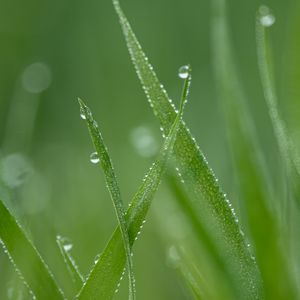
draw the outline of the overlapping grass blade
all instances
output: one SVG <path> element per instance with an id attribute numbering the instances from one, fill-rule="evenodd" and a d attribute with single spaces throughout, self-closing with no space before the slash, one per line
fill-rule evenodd
<path id="1" fill-rule="evenodd" d="M 58 287 L 51 273 L 39 254 L 27 237 L 23 230 L 14 217 L 9 211 L 2 201 L 0 199 L 0 240 L 5 252 L 9 257 L 14 266 L 24 282 L 28 287 L 32 294 L 38 299 L 64 299 L 63 293 Z"/>
<path id="2" fill-rule="evenodd" d="M 97 155 L 96 159 L 100 159 L 101 166 L 104 172 L 106 180 L 107 187 L 109 191 L 115 210 L 119 224 L 122 236 L 125 251 L 127 260 L 127 264 L 129 280 L 129 299 L 134 300 L 135 298 L 135 281 L 133 271 L 133 265 L 132 260 L 131 249 L 127 225 L 126 223 L 124 209 L 120 191 L 116 176 L 113 168 L 111 160 L 101 134 L 89 108 L 88 108 L 80 98 L 79 101 L 81 114 L 87 122 L 88 128 L 94 145 L 96 150 Z"/>
<path id="3" fill-rule="evenodd" d="M 282 250 L 282 246 L 279 241 L 284 236 L 284 232 L 279 227 L 278 221 L 275 216 L 274 211 L 269 208 L 269 199 L 274 199 L 273 195 L 269 190 L 270 181 L 267 178 L 268 173 L 264 171 L 265 165 L 258 141 L 250 111 L 247 106 L 246 99 L 237 75 L 230 44 L 225 12 L 225 1 L 221 0 L 213 0 L 212 37 L 212 45 L 214 57 L 215 72 L 227 126 L 227 131 L 231 148 L 232 156 L 236 172 L 235 173 L 240 175 L 236 178 L 239 188 L 238 193 L 242 200 L 241 205 L 245 207 L 246 219 L 248 220 L 250 232 L 255 245 L 257 260 L 263 277 L 265 292 L 268 298 L 272 299 L 283 298 L 287 296 L 292 299 L 295 295 L 295 288 L 292 283 L 290 271 L 287 264 L 287 260 Z M 271 205 L 276 205 L 275 199 Z M 282 283 L 283 275 L 286 280 Z"/>
<path id="4" fill-rule="evenodd" d="M 292 182 L 292 187 L 294 190 L 296 202 L 300 205 L 300 157 L 295 146 L 293 141 L 290 137 L 284 121 L 281 117 L 278 108 L 278 102 L 273 75 L 270 68 L 271 60 L 271 49 L 267 39 L 266 31 L 273 23 L 275 19 L 268 7 L 262 6 L 259 10 L 256 22 L 257 51 L 258 63 L 262 85 L 266 102 L 269 110 L 269 114 L 273 127 L 279 150 L 285 165 L 289 181 Z"/>
<path id="5" fill-rule="evenodd" d="M 129 230 L 130 244 L 132 245 L 141 231 L 148 211 L 155 193 L 160 183 L 162 175 L 166 167 L 167 161 L 171 153 L 179 127 L 180 121 L 182 117 L 184 106 L 186 102 L 190 84 L 191 76 L 189 75 L 184 84 L 183 92 L 180 109 L 168 135 L 164 142 L 157 159 L 153 164 L 144 179 L 141 185 L 132 200 L 126 214 L 126 218 Z M 123 276 L 122 274 L 126 258 L 121 239 L 120 227 L 117 227 L 112 236 L 105 249 L 96 263 L 78 296 L 79 299 L 112 299 L 116 289 L 118 289 L 118 285 Z"/>
<path id="6" fill-rule="evenodd" d="M 218 250 L 231 270 L 231 275 L 236 282 L 233 288 L 237 288 L 237 296 L 255 299 L 260 297 L 261 289 L 260 277 L 255 263 L 252 258 L 240 229 L 237 218 L 234 212 L 219 185 L 203 154 L 200 150 L 185 124 L 183 122 L 180 126 L 177 138 L 174 147 L 174 156 L 176 160 L 187 188 L 191 193 L 194 200 L 192 204 L 205 228 L 211 235 Z M 140 80 L 155 114 L 158 118 L 165 133 L 168 133 L 176 115 L 174 108 L 166 92 L 160 83 L 158 79 L 134 34 L 117 0 L 113 2 L 120 21 L 130 54 Z"/>
<path id="7" fill-rule="evenodd" d="M 60 236 L 57 236 L 56 241 L 68 272 L 70 276 L 71 282 L 73 282 L 73 284 L 75 292 L 76 292 L 82 287 L 84 280 L 82 275 L 75 261 L 71 255 L 70 252 L 70 247 L 73 247 L 68 243 L 66 243 L 66 239 Z"/>

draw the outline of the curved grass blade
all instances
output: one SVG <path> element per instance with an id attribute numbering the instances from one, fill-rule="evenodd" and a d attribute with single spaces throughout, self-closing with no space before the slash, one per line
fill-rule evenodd
<path id="1" fill-rule="evenodd" d="M 246 208 L 244 209 L 254 244 L 258 264 L 260 268 L 264 283 L 265 294 L 269 299 L 283 298 L 287 297 L 293 299 L 295 296 L 295 288 L 291 280 L 291 275 L 284 252 L 282 250 L 282 246 L 278 240 L 285 236 L 273 211 L 269 209 L 270 199 L 276 199 L 267 186 L 271 185 L 268 179 L 265 164 L 260 149 L 256 132 L 241 84 L 239 81 L 233 58 L 226 17 L 225 5 L 225 1 L 221 0 L 212 1 L 213 6 L 212 31 L 212 44 L 214 56 L 215 72 L 227 126 L 228 137 L 235 169 L 238 176 L 237 180 L 239 188 L 238 192 L 240 197 L 244 201 L 240 204 Z M 272 206 L 276 206 L 276 201 L 273 200 Z M 281 282 L 283 277 L 286 279 L 284 284 Z"/>
<path id="2" fill-rule="evenodd" d="M 256 29 L 257 51 L 258 63 L 262 85 L 266 102 L 269 110 L 269 114 L 277 142 L 279 150 L 283 160 L 289 180 L 292 182 L 292 186 L 294 190 L 296 202 L 300 205 L 300 158 L 293 141 L 290 137 L 284 121 L 281 117 L 278 108 L 278 101 L 275 87 L 270 65 L 271 63 L 271 49 L 267 39 L 266 30 L 274 23 L 275 18 L 271 13 L 269 8 L 265 6 L 261 6 L 259 10 L 256 22 Z"/>
<path id="3" fill-rule="evenodd" d="M 92 140 L 96 150 L 97 155 L 100 160 L 101 165 L 105 175 L 107 187 L 109 191 L 115 210 L 120 227 L 127 259 L 127 263 L 129 280 L 129 299 L 134 300 L 135 298 L 135 281 L 133 271 L 133 265 L 131 252 L 131 248 L 129 240 L 128 230 L 125 218 L 125 215 L 119 187 L 117 180 L 108 151 L 105 145 L 101 134 L 89 108 L 87 107 L 81 99 L 78 99 L 80 107 L 81 115 L 82 113 L 85 117 Z"/>
<path id="4" fill-rule="evenodd" d="M 260 275 L 243 235 L 240 230 L 237 218 L 231 204 L 222 191 L 214 175 L 198 145 L 183 122 L 180 125 L 173 153 L 187 188 L 191 193 L 193 201 L 191 201 L 194 208 L 206 229 L 210 234 L 220 254 L 231 270 L 231 276 L 235 280 L 235 284 L 233 288 L 237 288 L 237 297 L 256 299 L 261 297 L 261 284 Z M 141 83 L 155 114 L 159 120 L 165 134 L 169 132 L 170 128 L 174 121 L 176 114 L 174 107 L 166 92 L 158 79 L 131 28 L 117 0 L 113 2 L 120 21 L 130 55 Z"/>
<path id="5" fill-rule="evenodd" d="M 172 126 L 169 134 L 165 140 L 157 158 L 146 175 L 141 185 L 132 200 L 126 214 L 126 218 L 129 230 L 130 244 L 132 246 L 140 233 L 145 221 L 146 216 L 155 193 L 157 190 L 166 167 L 167 161 L 172 151 L 173 147 L 179 127 L 187 97 L 191 80 L 190 74 L 184 83 L 183 93 L 179 112 Z M 122 245 L 120 228 L 118 225 L 105 249 L 96 263 L 78 296 L 78 299 L 112 299 L 117 290 L 124 273 L 124 268 L 126 256 Z"/>
<path id="6" fill-rule="evenodd" d="M 69 274 L 72 282 L 73 282 L 75 291 L 77 291 L 82 287 L 84 280 L 82 274 L 81 274 L 77 265 L 70 253 L 72 246 L 69 242 L 66 242 L 66 239 L 60 236 L 57 236 L 56 241 L 56 242 L 58 246 Z"/>
<path id="7" fill-rule="evenodd" d="M 29 240 L 21 227 L 2 201 L 0 199 L 0 240 L 5 252 L 9 257 L 21 278 L 35 297 L 38 299 L 64 299 L 63 293 L 58 287 L 53 276 L 37 251 Z"/>

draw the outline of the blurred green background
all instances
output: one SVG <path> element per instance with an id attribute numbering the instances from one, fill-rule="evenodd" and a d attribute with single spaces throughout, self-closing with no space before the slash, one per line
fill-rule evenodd
<path id="1" fill-rule="evenodd" d="M 79 117 L 77 97 L 83 98 L 91 108 L 98 122 L 112 157 L 125 203 L 131 199 L 162 141 L 158 125 L 147 102 L 131 63 L 116 15 L 110 0 L 71 1 L 67 0 L 0 0 L 0 175 L 0 196 L 19 219 L 62 286 L 66 283 L 63 265 L 55 241 L 57 234 L 70 238 L 74 246 L 72 252 L 84 274 L 88 273 L 95 256 L 100 253 L 117 223 L 101 170 L 88 160 L 93 149 L 85 125 Z M 234 187 L 222 112 L 217 97 L 213 68 L 210 31 L 211 15 L 210 1 L 179 0 L 128 0 L 121 3 L 145 51 L 172 99 L 178 103 L 182 83 L 176 73 L 181 65 L 191 63 L 193 71 L 192 90 L 184 118 L 230 198 Z M 250 1 L 228 0 L 227 9 L 235 60 L 259 133 L 270 167 L 277 156 L 271 152 L 275 144 L 258 76 L 255 39 L 255 14 L 261 3 L 270 6 L 277 19 L 271 34 L 274 52 L 275 70 L 281 109 L 294 135 L 298 135 L 300 107 L 296 102 L 300 63 L 299 56 L 299 0 Z M 190 299 L 183 283 L 168 261 L 170 243 L 164 235 L 175 234 L 164 228 L 163 235 L 157 230 L 164 226 L 156 212 L 158 206 L 163 208 L 166 223 L 174 213 L 172 206 L 165 205 L 172 195 L 164 182 L 156 197 L 143 233 L 134 248 L 138 299 Z M 7 292 L 14 279 L 14 271 L 5 255 L 0 252 L 0 300 L 9 298 Z M 118 298 L 125 299 L 127 283 L 123 282 Z M 141 135 L 152 137 L 141 142 Z"/>

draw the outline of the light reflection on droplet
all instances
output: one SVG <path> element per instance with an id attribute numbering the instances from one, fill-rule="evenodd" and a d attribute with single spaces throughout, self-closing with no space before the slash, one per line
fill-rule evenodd
<path id="1" fill-rule="evenodd" d="M 95 164 L 99 163 L 100 159 L 98 154 L 97 152 L 93 152 L 92 154 L 91 152 L 90 159 L 91 163 Z"/>
<path id="2" fill-rule="evenodd" d="M 260 21 L 261 25 L 265 27 L 269 27 L 273 25 L 275 22 L 275 16 L 272 14 L 270 9 L 266 6 L 261 6 L 259 9 Z"/>
<path id="3" fill-rule="evenodd" d="M 188 65 L 187 65 L 180 67 L 178 72 L 178 76 L 182 79 L 186 79 L 189 75 L 189 73 L 190 69 Z"/>

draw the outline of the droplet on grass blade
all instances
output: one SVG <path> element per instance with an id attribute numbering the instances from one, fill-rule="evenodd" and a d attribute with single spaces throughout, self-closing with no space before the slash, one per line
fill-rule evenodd
<path id="1" fill-rule="evenodd" d="M 260 22 L 262 26 L 267 27 L 268 27 L 272 26 L 275 22 L 275 16 L 272 14 L 270 9 L 266 6 L 261 6 L 259 9 L 260 18 Z"/>
<path id="2" fill-rule="evenodd" d="M 80 115 L 81 119 L 86 120 L 86 115 L 83 109 L 84 108 L 80 108 Z"/>
<path id="3" fill-rule="evenodd" d="M 93 152 L 92 154 L 91 152 L 90 159 L 91 163 L 95 164 L 99 163 L 100 159 L 98 154 L 97 152 Z"/>
<path id="4" fill-rule="evenodd" d="M 178 76 L 182 79 L 186 79 L 189 76 L 190 68 L 188 65 L 183 65 L 185 66 L 180 67 L 178 72 Z"/>

